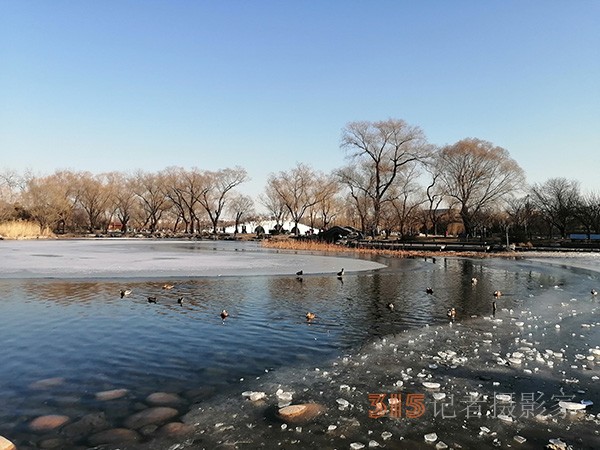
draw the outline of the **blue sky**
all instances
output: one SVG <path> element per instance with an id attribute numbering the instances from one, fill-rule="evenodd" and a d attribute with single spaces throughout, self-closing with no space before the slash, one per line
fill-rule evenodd
<path id="1" fill-rule="evenodd" d="M 560 176 L 580 180 L 583 190 L 600 190 L 600 0 L 466 1 L 154 1 L 150 0 L 66 1 L 0 0 L 0 168 L 45 174 L 61 168 L 94 172 L 146 170 L 157 171 L 173 165 L 211 170 L 242 165 L 253 179 L 241 189 L 252 196 L 261 193 L 268 175 L 304 162 L 326 172 L 345 164 L 345 153 L 339 148 L 341 129 L 350 121 L 399 118 L 422 128 L 432 144 L 443 145 L 468 137 L 482 138 L 507 149 L 533 183 Z"/>

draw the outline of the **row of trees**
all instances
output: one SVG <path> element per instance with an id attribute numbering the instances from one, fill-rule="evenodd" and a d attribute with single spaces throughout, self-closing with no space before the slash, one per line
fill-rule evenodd
<path id="1" fill-rule="evenodd" d="M 116 172 L 97 175 L 86 172 L 58 171 L 48 176 L 19 175 L 6 171 L 0 175 L 0 219 L 17 218 L 34 220 L 59 232 L 82 230 L 107 230 L 111 224 L 119 223 L 123 231 L 134 229 L 154 232 L 161 229 L 194 233 L 209 229 L 215 234 L 220 226 L 231 223 L 237 227 L 242 220 L 256 219 L 255 200 L 262 204 L 269 218 L 280 224 L 289 219 L 296 224 L 303 222 L 316 229 L 325 229 L 335 224 L 353 225 L 368 235 L 397 233 L 402 236 L 418 232 L 437 233 L 448 231 L 450 224 L 459 222 L 464 233 L 471 236 L 498 230 L 510 231 L 524 240 L 536 235 L 550 236 L 557 232 L 564 237 L 569 231 L 582 231 L 589 234 L 600 232 L 600 199 L 597 193 L 582 194 L 576 181 L 556 178 L 528 187 L 522 169 L 506 150 L 486 141 L 470 138 L 439 148 L 428 143 L 422 130 L 396 118 L 377 122 L 351 122 L 342 130 L 341 147 L 346 153 L 347 165 L 326 174 L 302 162 L 288 170 L 270 174 L 261 198 L 253 199 L 238 192 L 238 188 L 248 179 L 246 171 L 239 167 L 211 171 L 170 167 L 156 173 L 138 172 L 131 174 Z"/>

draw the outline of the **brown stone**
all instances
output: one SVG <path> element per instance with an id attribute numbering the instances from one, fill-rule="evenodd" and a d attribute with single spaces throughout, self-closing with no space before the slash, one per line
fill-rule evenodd
<path id="1" fill-rule="evenodd" d="M 182 399 L 178 395 L 170 393 L 162 392 L 156 392 L 151 394 L 146 398 L 146 402 L 151 405 L 156 406 L 176 406 L 182 404 Z"/>
<path id="2" fill-rule="evenodd" d="M 279 409 L 278 415 L 284 422 L 291 423 L 299 423 L 308 421 L 313 419 L 325 411 L 325 407 L 316 403 L 307 403 L 305 404 L 291 405 Z"/>
<path id="3" fill-rule="evenodd" d="M 107 430 L 91 435 L 88 440 L 91 445 L 112 444 L 123 442 L 128 442 L 137 441 L 141 439 L 140 435 L 136 432 L 132 430 L 123 428 L 117 428 L 113 429 Z"/>
<path id="4" fill-rule="evenodd" d="M 47 415 L 45 416 L 41 416 L 33 420 L 29 425 L 30 430 L 36 432 L 48 432 L 60 427 L 69 421 L 69 417 L 62 415 Z"/>
<path id="5" fill-rule="evenodd" d="M 186 424 L 179 422 L 170 422 L 160 428 L 158 431 L 159 434 L 169 436 L 180 436 L 190 434 L 194 431 L 194 427 L 192 425 Z"/>
<path id="6" fill-rule="evenodd" d="M 130 392 L 126 389 L 113 389 L 115 390 L 111 390 L 99 392 L 95 394 L 96 399 L 102 401 L 107 401 L 121 398 L 127 395 Z"/>
<path id="7" fill-rule="evenodd" d="M 60 385 L 64 383 L 65 379 L 61 377 L 53 377 L 55 378 L 50 378 L 39 380 L 30 384 L 28 388 L 38 390 L 49 389 Z"/>
<path id="8" fill-rule="evenodd" d="M 125 427 L 132 429 L 138 429 L 148 425 L 159 425 L 166 422 L 179 414 L 176 409 L 168 407 L 155 407 L 153 408 L 149 408 L 134 414 L 125 420 Z"/>
<path id="9" fill-rule="evenodd" d="M 2 436 L 0 436 L 0 450 L 16 450 L 16 446 L 9 440 Z"/>
<path id="10" fill-rule="evenodd" d="M 83 437 L 111 427 L 106 417 L 104 412 L 98 412 L 85 415 L 79 420 L 65 426 L 61 432 L 70 437 Z"/>
<path id="11" fill-rule="evenodd" d="M 58 448 L 62 449 L 66 447 L 65 444 L 65 440 L 61 438 L 50 438 L 48 439 L 42 440 L 42 441 L 38 443 L 38 446 L 43 449 L 54 449 Z"/>

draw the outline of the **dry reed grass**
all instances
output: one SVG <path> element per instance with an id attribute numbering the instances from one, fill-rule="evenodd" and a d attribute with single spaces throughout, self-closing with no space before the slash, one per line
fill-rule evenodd
<path id="1" fill-rule="evenodd" d="M 54 233 L 47 228 L 42 231 L 39 225 L 33 222 L 21 221 L 7 221 L 9 222 L 0 223 L 0 236 L 6 239 L 28 239 L 51 238 L 55 237 Z"/>
<path id="2" fill-rule="evenodd" d="M 420 257 L 435 257 L 454 256 L 476 258 L 501 257 L 513 257 L 517 254 L 513 252 L 505 252 L 489 253 L 469 251 L 460 252 L 458 251 L 431 251 L 409 250 L 374 249 L 370 248 L 352 248 L 341 245 L 325 243 L 316 241 L 298 240 L 291 238 L 286 239 L 266 240 L 262 240 L 262 247 L 288 250 L 314 252 L 330 252 L 352 254 L 376 254 L 399 258 Z"/>

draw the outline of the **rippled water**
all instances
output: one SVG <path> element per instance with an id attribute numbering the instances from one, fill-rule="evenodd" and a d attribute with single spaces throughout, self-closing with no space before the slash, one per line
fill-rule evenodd
<path id="1" fill-rule="evenodd" d="M 339 280 L 334 273 L 313 273 L 297 279 L 295 275 L 255 274 L 251 276 L 184 276 L 167 277 L 159 270 L 133 278 L 117 278 L 104 274 L 103 278 L 0 278 L 0 302 L 2 363 L 0 367 L 0 433 L 19 444 L 38 445 L 41 439 L 27 431 L 26 425 L 38 415 L 65 414 L 73 419 L 101 410 L 116 427 L 151 393 L 159 391 L 180 394 L 188 405 L 209 400 L 214 395 L 232 390 L 237 396 L 240 384 L 279 368 L 301 367 L 334 357 L 358 347 L 376 337 L 389 336 L 428 325 L 447 322 L 446 310 L 454 306 L 461 317 L 490 314 L 493 290 L 503 289 L 502 306 L 508 308 L 519 304 L 532 292 L 555 289 L 567 283 L 575 296 L 589 292 L 588 284 L 574 285 L 564 270 L 515 265 L 504 261 L 477 261 L 466 259 L 379 259 L 388 266 L 382 269 L 349 273 Z M 94 398 L 95 392 L 121 388 L 131 391 L 126 400 L 103 405 Z M 32 382 L 57 377 L 65 380 L 50 390 L 33 389 Z M 235 256 L 242 244 L 221 246 L 212 258 Z M 267 253 L 270 259 L 298 260 L 299 255 Z M 245 257 L 264 257 L 265 252 L 248 245 Z M 120 298 L 119 291 L 124 288 L 133 290 L 130 297 Z M 315 312 L 316 320 L 306 322 L 306 311 Z M 231 316 L 223 321 L 218 314 L 226 308 Z M 157 305 L 146 302 L 149 295 L 158 297 Z M 170 291 L 161 288 L 166 281 L 175 285 Z M 477 285 L 471 285 L 471 277 L 478 277 Z M 184 298 L 183 306 L 176 303 L 179 296 Z M 433 288 L 433 294 L 425 293 L 427 287 Z M 192 246 L 186 252 L 201 250 Z M 158 252 L 155 262 L 163 257 Z M 293 274 L 298 264 L 289 270 Z"/>

